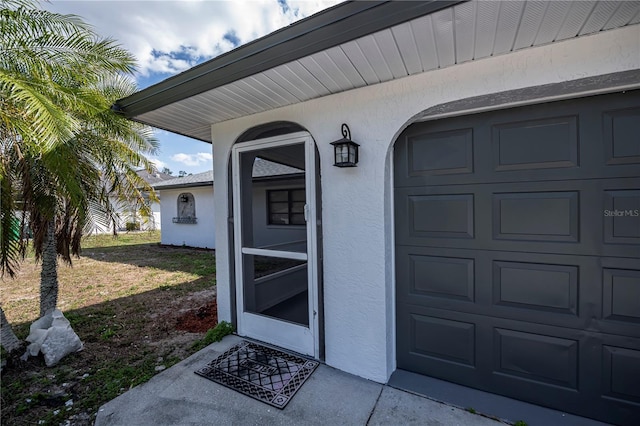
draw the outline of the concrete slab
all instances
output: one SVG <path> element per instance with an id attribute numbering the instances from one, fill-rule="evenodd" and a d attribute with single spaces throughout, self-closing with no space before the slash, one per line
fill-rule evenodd
<path id="1" fill-rule="evenodd" d="M 148 382 L 129 391 L 101 407 L 95 422 L 96 426 L 165 425 L 263 425 L 267 424 L 290 425 L 306 424 L 311 425 L 365 425 L 384 386 L 349 374 L 321 364 L 283 411 L 277 409 L 194 374 L 196 370 L 241 340 L 236 336 L 227 336 L 223 341 L 210 346 L 157 375 Z"/>
<path id="2" fill-rule="evenodd" d="M 451 426 L 459 425 L 498 426 L 500 422 L 475 414 L 407 392 L 385 386 L 377 403 L 367 426 L 382 425 L 404 425 L 437 426 L 444 425 Z"/>

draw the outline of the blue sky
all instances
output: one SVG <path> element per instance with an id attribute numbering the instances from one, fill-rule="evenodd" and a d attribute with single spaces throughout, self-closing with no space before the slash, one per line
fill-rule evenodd
<path id="1" fill-rule="evenodd" d="M 106 0 L 54 1 L 42 4 L 44 8 L 58 13 L 79 15 L 103 37 L 111 37 L 135 55 L 138 61 L 137 83 L 140 89 L 147 87 L 198 64 L 305 17 L 338 3 L 338 0 L 237 0 L 232 1 L 214 0 L 178 0 L 164 1 L 142 0 L 133 1 Z M 197 173 L 212 169 L 211 145 L 157 129 L 156 136 L 160 143 L 160 153 L 152 159 L 160 171 L 167 166 L 176 175 L 181 171 Z"/>

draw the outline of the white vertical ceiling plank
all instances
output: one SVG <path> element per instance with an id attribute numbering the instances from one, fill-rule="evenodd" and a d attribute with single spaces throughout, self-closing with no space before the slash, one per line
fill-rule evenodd
<path id="1" fill-rule="evenodd" d="M 288 105 L 292 101 L 285 97 L 288 93 L 284 89 L 280 88 L 273 91 L 268 85 L 270 80 L 260 72 L 259 74 L 245 78 L 241 80 L 251 87 L 250 93 L 257 97 L 257 98 L 269 103 L 273 103 L 277 107 Z M 270 83 L 273 87 L 273 82 Z M 267 84 L 263 83 L 264 80 Z"/>
<path id="2" fill-rule="evenodd" d="M 372 67 L 379 81 L 387 81 L 393 79 L 393 75 L 386 62 L 375 39 L 372 35 L 369 35 L 356 40 L 356 42 Z"/>
<path id="3" fill-rule="evenodd" d="M 438 55 L 440 68 L 455 64 L 455 47 L 453 18 L 453 8 L 448 8 L 439 11 L 431 15 L 435 36 L 436 47 Z"/>
<path id="4" fill-rule="evenodd" d="M 575 37 L 583 26 L 592 10 L 598 2 L 592 1 L 573 1 L 571 5 L 570 9 L 562 26 L 554 41 L 558 41 Z"/>
<path id="5" fill-rule="evenodd" d="M 235 106 L 231 104 L 227 101 L 223 99 L 219 87 L 206 93 L 202 101 L 208 104 L 215 104 L 218 109 L 231 116 L 231 118 L 243 115 L 245 112 L 244 110 Z"/>
<path id="6" fill-rule="evenodd" d="M 206 102 L 207 96 L 207 92 L 201 97 L 194 97 L 186 99 L 183 104 L 193 111 L 193 114 L 196 119 L 208 121 L 211 115 L 222 117 L 230 118 L 234 115 L 224 111 L 219 107 L 218 102 L 213 101 L 211 102 Z"/>
<path id="7" fill-rule="evenodd" d="M 640 12 L 640 1 L 623 1 L 618 9 L 607 23 L 603 28 L 605 30 L 616 28 L 624 26 L 628 24 L 632 21 L 634 17 L 640 18 L 638 15 Z"/>
<path id="8" fill-rule="evenodd" d="M 465 2 L 454 7 L 453 10 L 455 26 L 454 28 L 455 34 L 455 43 L 456 63 L 461 63 L 474 59 L 475 49 L 475 33 L 477 2 Z"/>
<path id="9" fill-rule="evenodd" d="M 530 47 L 533 45 L 539 30 L 547 8 L 550 2 L 548 1 L 527 1 L 516 37 L 514 46 L 514 50 Z"/>
<path id="10" fill-rule="evenodd" d="M 435 41 L 431 15 L 426 16 L 412 21 L 410 23 L 416 44 L 423 70 L 426 71 L 439 68 L 439 61 Z"/>
<path id="11" fill-rule="evenodd" d="M 162 123 L 162 127 L 170 128 L 185 129 L 196 127 L 202 124 L 191 119 L 189 113 L 184 111 L 179 108 L 171 108 L 163 107 L 161 109 L 149 112 L 141 116 L 142 119 L 147 122 L 151 122 Z"/>
<path id="12" fill-rule="evenodd" d="M 336 93 L 341 91 L 341 85 L 336 80 L 340 75 L 333 75 L 327 71 L 329 65 L 326 57 L 323 57 L 322 52 L 316 54 L 299 59 L 299 61 L 318 81 L 332 93 Z"/>
<path id="13" fill-rule="evenodd" d="M 591 34 L 592 33 L 599 32 L 611 18 L 621 4 L 623 2 L 617 1 L 602 1 L 597 4 L 590 15 L 582 29 L 580 30 L 579 35 Z"/>
<path id="14" fill-rule="evenodd" d="M 256 92 L 252 86 L 248 84 L 245 80 L 239 80 L 230 84 L 230 86 L 234 86 L 233 90 L 238 96 L 242 98 L 256 106 L 260 111 L 275 108 L 278 106 L 277 104 Z"/>
<path id="15" fill-rule="evenodd" d="M 194 107 L 193 104 L 181 104 L 174 113 L 170 116 L 165 118 L 165 120 L 172 120 L 184 123 L 184 125 L 195 126 L 202 125 L 202 123 L 208 121 L 208 117 L 203 114 Z"/>
<path id="16" fill-rule="evenodd" d="M 287 64 L 286 67 L 282 70 L 282 74 L 285 78 L 289 78 L 289 76 L 295 76 L 305 88 L 304 91 L 312 95 L 309 99 L 326 95 L 331 92 L 325 87 L 298 61 L 294 61 Z"/>
<path id="17" fill-rule="evenodd" d="M 195 106 L 205 112 L 208 117 L 213 115 L 227 119 L 231 118 L 235 115 L 212 95 L 215 89 L 202 94 L 204 96 L 197 97 L 193 97 L 194 103 Z"/>
<path id="18" fill-rule="evenodd" d="M 494 45 L 493 54 L 495 55 L 507 53 L 512 50 L 524 8 L 525 3 L 520 1 L 506 1 L 501 3 L 500 12 Z"/>
<path id="19" fill-rule="evenodd" d="M 240 80 L 232 83 L 229 85 L 233 85 L 232 91 L 241 99 L 254 105 L 255 105 L 259 112 L 260 111 L 271 109 L 278 107 L 278 105 L 271 100 L 267 99 L 259 94 L 244 80 Z"/>
<path id="20" fill-rule="evenodd" d="M 266 76 L 292 94 L 301 101 L 313 98 L 315 94 L 301 79 L 294 75 L 286 65 L 282 65 L 275 68 L 263 72 Z"/>
<path id="21" fill-rule="evenodd" d="M 410 75 L 422 72 L 423 71 L 422 64 L 420 60 L 420 57 L 410 23 L 405 23 L 391 28 L 392 33 L 398 47 L 402 60 L 407 71 Z"/>
<path id="22" fill-rule="evenodd" d="M 350 59 L 340 47 L 340 45 L 327 50 L 326 53 L 331 59 L 335 65 L 345 77 L 352 87 L 362 87 L 366 84 L 363 78 L 353 64 Z"/>
<path id="23" fill-rule="evenodd" d="M 196 128 L 191 131 L 191 135 L 197 139 L 209 141 L 211 141 L 211 125 L 207 125 L 200 128 Z"/>
<path id="24" fill-rule="evenodd" d="M 479 1 L 477 5 L 477 11 L 475 31 L 475 45 L 474 58 L 478 59 L 491 56 L 493 50 L 499 15 L 501 2 L 497 1 Z"/>
<path id="25" fill-rule="evenodd" d="M 270 78 L 263 72 L 248 78 L 250 80 L 255 80 L 255 84 L 261 85 L 263 90 L 271 96 L 278 99 L 278 103 L 283 104 L 288 104 L 296 102 L 300 100 L 285 88 L 278 84 Z"/>
<path id="26" fill-rule="evenodd" d="M 374 33 L 373 35 L 385 61 L 394 78 L 401 78 L 407 76 L 408 72 L 405 67 L 399 50 L 392 32 L 388 29 L 387 29 Z"/>
<path id="27" fill-rule="evenodd" d="M 366 57 L 359 45 L 354 40 L 341 45 L 340 47 L 353 65 L 359 74 L 364 80 L 367 85 L 379 83 L 380 81 L 372 66 Z"/>
<path id="28" fill-rule="evenodd" d="M 200 109 L 192 102 L 187 102 L 191 100 L 189 98 L 183 102 L 179 106 L 178 110 L 182 112 L 187 112 L 186 122 L 190 124 L 199 123 L 206 118 L 206 116 L 201 109 Z"/>
<path id="29" fill-rule="evenodd" d="M 572 2 L 571 0 L 561 0 L 557 1 L 550 1 L 541 24 L 537 35 L 533 43 L 535 45 L 540 45 L 549 43 L 553 41 L 559 32 L 561 27 L 567 16 Z"/>
<path id="30" fill-rule="evenodd" d="M 237 109 L 240 109 L 246 115 L 252 114 L 260 111 L 260 107 L 256 105 L 252 102 L 248 100 L 241 96 L 240 91 L 232 83 L 218 88 L 218 95 L 225 101 Z"/>

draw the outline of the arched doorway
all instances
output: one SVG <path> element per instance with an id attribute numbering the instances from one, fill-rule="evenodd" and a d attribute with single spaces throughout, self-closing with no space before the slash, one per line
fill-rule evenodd
<path id="1" fill-rule="evenodd" d="M 236 319 L 238 334 L 272 344 L 317 358 L 321 358 L 321 301 L 319 223 L 319 172 L 317 152 L 312 136 L 294 123 L 278 122 L 247 130 L 233 147 L 231 162 L 232 175 L 233 249 Z"/>

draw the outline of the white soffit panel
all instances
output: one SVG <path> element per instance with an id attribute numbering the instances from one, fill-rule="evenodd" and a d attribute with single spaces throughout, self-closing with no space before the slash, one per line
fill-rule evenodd
<path id="1" fill-rule="evenodd" d="M 475 51 L 475 43 L 476 11 L 477 2 L 466 2 L 454 8 L 455 20 L 455 45 L 456 63 L 461 63 L 474 59 Z"/>
<path id="2" fill-rule="evenodd" d="M 455 64 L 454 16 L 454 12 L 452 8 L 448 8 L 432 14 L 432 22 L 440 68 Z"/>
<path id="3" fill-rule="evenodd" d="M 526 3 L 517 34 L 514 45 L 514 49 L 520 49 L 532 46 L 535 40 L 539 30 L 547 8 L 550 2 L 535 1 L 531 1 Z"/>
<path id="4" fill-rule="evenodd" d="M 454 6 L 325 50 L 141 115 L 141 120 L 161 128 L 173 128 L 184 134 L 208 140 L 210 124 L 264 111 L 344 91 L 464 62 L 607 30 L 640 23 L 640 1 L 509 1 L 475 0 Z"/>
<path id="5" fill-rule="evenodd" d="M 536 38 L 534 42 L 537 45 L 549 43 L 555 40 L 569 12 L 571 5 L 571 1 L 553 1 L 548 3 L 545 14 Z"/>
<path id="6" fill-rule="evenodd" d="M 422 72 L 423 68 L 414 35 L 411 26 L 407 25 L 401 25 L 392 28 L 391 30 L 399 51 L 402 60 L 405 64 L 406 70 L 409 74 L 414 74 Z"/>
<path id="7" fill-rule="evenodd" d="M 497 29 L 500 5 L 500 1 L 482 1 L 477 3 L 477 8 L 475 30 L 475 42 L 474 59 L 484 58 L 490 56 L 493 52 Z"/>
<path id="8" fill-rule="evenodd" d="M 505 2 L 499 2 L 500 7 L 496 32 L 496 36 L 492 53 L 494 55 L 504 54 L 512 50 L 514 45 L 515 37 L 517 33 L 525 6 L 525 2 L 513 1 L 507 1 Z"/>
<path id="9" fill-rule="evenodd" d="M 595 7 L 597 2 L 593 1 L 576 1 L 571 2 L 570 9 L 554 41 L 562 40 L 574 37 L 578 34 L 591 13 Z"/>

